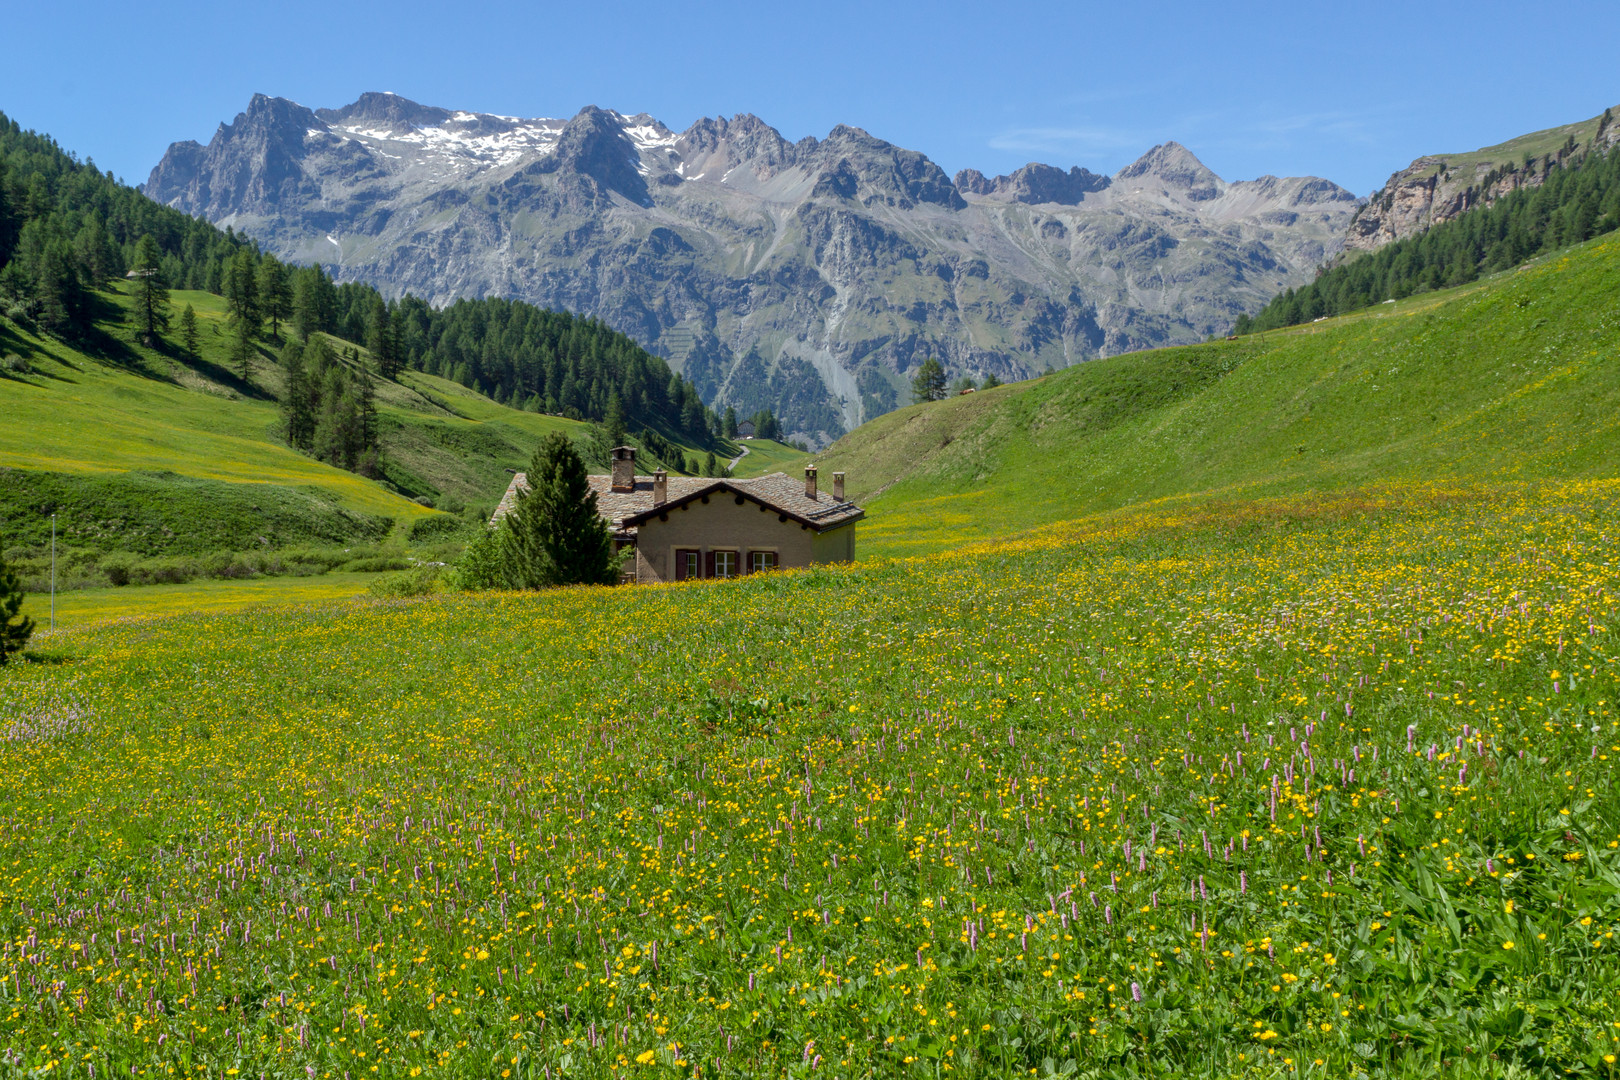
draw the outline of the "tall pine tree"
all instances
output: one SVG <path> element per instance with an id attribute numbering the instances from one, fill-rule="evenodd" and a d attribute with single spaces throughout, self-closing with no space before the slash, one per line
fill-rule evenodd
<path id="1" fill-rule="evenodd" d="M 134 294 L 137 314 L 141 324 L 145 345 L 155 346 L 159 335 L 167 330 L 169 322 L 169 294 L 160 264 L 161 256 L 157 243 L 150 235 L 143 235 L 137 245 L 132 268 L 134 275 Z"/>
<path id="2" fill-rule="evenodd" d="M 272 255 L 266 254 L 259 261 L 255 284 L 258 301 L 264 317 L 270 319 L 272 340 L 279 340 L 281 321 L 288 317 L 292 297 L 287 278 L 286 268 Z"/>
<path id="3" fill-rule="evenodd" d="M 618 561 L 607 526 L 597 512 L 597 496 L 589 489 L 584 462 L 566 435 L 553 432 L 542 441 L 531 460 L 527 475 L 529 491 L 520 493 L 503 529 L 504 571 L 509 587 L 528 589 L 567 584 L 613 584 L 618 578 Z"/>
<path id="4" fill-rule="evenodd" d="M 188 360 L 195 362 L 198 357 L 199 335 L 195 312 L 191 304 L 187 303 L 180 316 L 180 332 L 183 349 Z"/>

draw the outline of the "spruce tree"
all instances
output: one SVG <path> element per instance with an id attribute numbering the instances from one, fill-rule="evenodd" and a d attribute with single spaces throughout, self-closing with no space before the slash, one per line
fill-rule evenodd
<path id="1" fill-rule="evenodd" d="M 589 488 L 584 463 L 566 435 L 554 432 L 541 441 L 527 469 L 528 492 L 521 492 L 505 521 L 503 565 L 508 586 L 526 589 L 569 584 L 610 584 L 617 580 L 618 562 L 607 526 L 597 512 L 597 496 Z"/>
<path id="2" fill-rule="evenodd" d="M 150 347 L 156 345 L 159 334 L 168 329 L 169 315 L 169 293 L 164 281 L 160 264 L 161 254 L 155 240 L 149 235 L 143 235 L 137 245 L 132 268 L 135 275 L 134 297 L 143 332 L 144 343 Z"/>
<path id="3" fill-rule="evenodd" d="M 738 434 L 738 425 L 735 408 L 729 404 L 725 411 L 722 424 L 722 434 L 727 439 L 735 439 Z"/>
<path id="4" fill-rule="evenodd" d="M 5 664 L 12 653 L 20 652 L 28 640 L 35 625 L 32 619 L 19 613 L 24 595 L 15 571 L 6 564 L 3 554 L 0 554 L 0 665 Z"/>

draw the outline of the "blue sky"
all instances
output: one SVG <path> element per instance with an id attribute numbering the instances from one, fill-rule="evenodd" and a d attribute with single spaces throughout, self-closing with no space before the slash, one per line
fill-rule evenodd
<path id="1" fill-rule="evenodd" d="M 1110 173 L 1162 140 L 1180 140 L 1226 179 L 1305 174 L 1322 175 L 1364 195 L 1418 154 L 1468 150 L 1536 129 L 1589 117 L 1620 101 L 1620 2 L 1601 0 L 1539 4 L 1476 2 L 1008 4 L 996 2 L 752 4 L 444 2 L 224 4 L 181 0 L 156 6 L 94 0 L 67 8 L 40 2 L 12 5 L 5 16 L 7 64 L 0 66 L 0 110 L 133 182 L 141 181 L 172 140 L 207 139 L 257 92 L 289 97 L 312 107 L 344 105 L 366 90 L 390 90 L 428 104 L 522 116 L 570 116 L 585 104 L 654 115 L 678 131 L 702 116 L 753 112 L 795 140 L 845 122 L 929 155 L 949 172 L 972 166 L 992 175 L 1034 160 Z"/>

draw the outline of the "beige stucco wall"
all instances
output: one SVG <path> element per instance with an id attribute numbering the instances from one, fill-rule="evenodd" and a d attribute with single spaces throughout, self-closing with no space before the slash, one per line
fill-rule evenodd
<path id="1" fill-rule="evenodd" d="M 814 537 L 812 551 L 812 561 L 818 563 L 841 562 L 853 562 L 855 557 L 855 522 L 851 522 L 838 528 L 819 533 Z"/>
<path id="2" fill-rule="evenodd" d="M 747 568 L 746 552 L 753 550 L 774 550 L 780 568 L 809 566 L 812 562 L 835 561 L 853 557 L 853 523 L 820 535 L 794 521 L 780 522 L 777 512 L 763 509 L 750 499 L 738 506 L 735 495 L 724 492 L 710 496 L 707 504 L 697 499 L 669 512 L 667 522 L 655 517 L 639 525 L 637 541 L 637 579 L 643 582 L 674 581 L 674 554 L 675 549 L 738 550 L 740 566 Z M 835 537 L 830 547 L 826 537 Z"/>

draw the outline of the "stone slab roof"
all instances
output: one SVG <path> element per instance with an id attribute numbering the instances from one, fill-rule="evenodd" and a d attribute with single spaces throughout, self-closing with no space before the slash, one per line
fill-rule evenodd
<path id="1" fill-rule="evenodd" d="M 597 496 L 599 513 L 616 532 L 631 533 L 640 520 L 707 494 L 728 491 L 754 500 L 821 532 L 863 517 L 865 511 L 849 500 L 835 500 L 829 491 L 819 491 L 814 499 L 805 494 L 804 482 L 780 473 L 749 479 L 669 476 L 666 503 L 653 504 L 653 477 L 637 474 L 633 491 L 613 492 L 609 475 L 591 475 L 586 479 Z M 491 519 L 492 525 L 511 511 L 520 492 L 529 490 L 525 473 L 516 473 Z"/>

